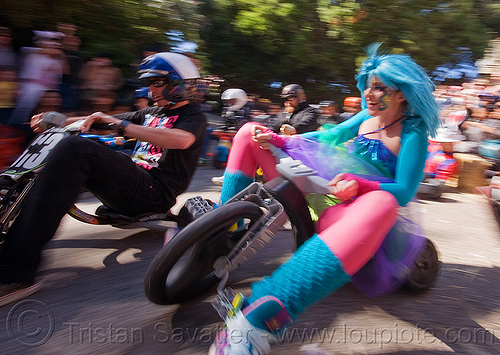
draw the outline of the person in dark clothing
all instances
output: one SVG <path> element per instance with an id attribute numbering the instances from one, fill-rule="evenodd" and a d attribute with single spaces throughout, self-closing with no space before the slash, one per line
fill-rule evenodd
<path id="1" fill-rule="evenodd" d="M 319 121 L 321 125 L 328 124 L 338 124 L 344 121 L 340 117 L 338 104 L 334 101 L 323 101 L 319 103 L 319 110 L 320 114 Z"/>
<path id="2" fill-rule="evenodd" d="M 62 40 L 63 49 L 69 68 L 67 73 L 63 74 L 60 88 L 62 99 L 62 109 L 67 112 L 74 110 L 78 107 L 78 93 L 80 82 L 79 74 L 83 65 L 83 59 L 79 49 L 81 41 L 80 37 L 75 35 L 65 35 Z"/>
<path id="3" fill-rule="evenodd" d="M 35 281 L 35 275 L 41 261 L 42 248 L 54 235 L 62 218 L 84 188 L 93 193 L 106 206 L 121 214 L 132 216 L 145 213 L 166 212 L 175 204 L 177 196 L 187 188 L 196 168 L 198 158 L 201 153 L 206 126 L 206 119 L 201 109 L 189 100 L 197 86 L 196 81 L 199 77 L 199 72 L 188 57 L 175 53 L 159 53 L 144 59 L 139 71 L 140 78 L 147 80 L 152 99 L 157 105 L 140 110 L 111 116 L 101 112 L 97 112 L 85 117 L 68 118 L 66 124 L 85 119 L 80 129 L 85 134 L 93 123 L 113 124 L 119 134 L 140 140 L 131 158 L 93 141 L 76 136 L 65 138 L 53 149 L 44 168 L 26 197 L 19 214 L 7 234 L 0 253 L 0 306 L 28 296 L 41 288 L 40 283 Z M 31 123 L 33 129 L 39 132 L 42 113 L 33 117 Z"/>
<path id="4" fill-rule="evenodd" d="M 237 88 L 231 88 L 224 91 L 221 96 L 221 99 L 224 103 L 224 107 L 222 112 L 222 116 L 225 120 L 225 129 L 234 129 L 238 130 L 244 124 L 251 120 L 251 104 L 248 100 L 248 96 L 244 90 Z"/>
<path id="5" fill-rule="evenodd" d="M 315 108 L 311 107 L 307 102 L 307 99 L 303 89 L 299 84 L 289 84 L 282 89 L 281 98 L 285 98 L 284 108 L 278 115 L 276 122 L 269 128 L 277 133 L 282 133 L 288 135 L 298 134 L 316 130 L 319 126 L 318 119 L 318 114 Z"/>

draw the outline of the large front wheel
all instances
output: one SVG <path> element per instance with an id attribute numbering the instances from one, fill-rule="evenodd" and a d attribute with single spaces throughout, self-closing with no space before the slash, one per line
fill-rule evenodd
<path id="1" fill-rule="evenodd" d="M 214 272 L 213 263 L 221 256 L 226 255 L 238 240 L 263 214 L 259 206 L 254 203 L 246 201 L 235 201 L 214 210 L 193 221 L 175 235 L 173 239 L 164 246 L 158 253 L 147 270 L 144 285 L 145 292 L 149 300 L 157 304 L 172 304 L 186 301 L 197 296 L 217 283 L 218 279 Z M 236 229 L 235 224 L 241 226 Z"/>

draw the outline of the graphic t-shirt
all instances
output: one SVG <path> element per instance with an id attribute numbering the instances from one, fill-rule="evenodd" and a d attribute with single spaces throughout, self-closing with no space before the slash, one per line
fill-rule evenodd
<path id="1" fill-rule="evenodd" d="M 162 107 L 148 107 L 138 111 L 114 115 L 120 119 L 129 120 L 134 123 L 149 127 L 160 129 L 180 129 L 192 133 L 196 138 L 195 142 L 187 149 L 165 149 L 146 142 L 138 142 L 132 155 L 133 161 L 139 166 L 147 170 L 153 175 L 167 188 L 171 190 L 177 195 L 181 193 L 187 188 L 196 168 L 198 159 L 201 154 L 206 127 L 206 118 L 199 106 L 193 104 L 189 104 L 178 108 L 169 110 Z"/>
<path id="2" fill-rule="evenodd" d="M 138 142 L 132 155 L 132 160 L 138 165 L 148 170 L 154 167 L 156 168 L 159 166 L 158 163 L 165 149 L 154 145 L 148 142 Z M 144 126 L 156 128 L 172 128 L 179 117 L 179 115 L 159 117 L 159 115 L 149 114 L 144 115 L 146 116 L 142 125 Z"/>

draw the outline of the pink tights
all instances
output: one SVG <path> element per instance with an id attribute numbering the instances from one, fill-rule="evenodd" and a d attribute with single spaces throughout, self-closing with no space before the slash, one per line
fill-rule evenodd
<path id="1" fill-rule="evenodd" d="M 257 123 L 249 122 L 242 126 L 234 136 L 226 168 L 226 172 L 233 173 L 240 172 L 247 176 L 252 178 L 254 177 L 257 166 L 261 167 L 265 176 L 268 181 L 280 175 L 275 169 L 276 163 L 276 159 L 269 150 L 262 149 L 257 143 L 252 140 L 251 127 Z"/>
<path id="2" fill-rule="evenodd" d="M 353 202 L 346 202 L 330 207 L 321 214 L 316 226 L 319 236 L 342 263 L 345 272 L 352 276 L 371 259 L 382 243 L 385 237 L 396 221 L 398 204 L 394 196 L 386 191 L 378 190 L 368 192 L 358 197 Z"/>
<path id="3" fill-rule="evenodd" d="M 398 204 L 394 196 L 388 192 L 380 190 L 365 193 L 354 200 L 330 207 L 321 214 L 316 227 L 319 236 L 329 248 L 341 261 L 345 272 L 350 275 L 354 274 L 371 259 L 382 243 L 385 237 L 396 221 Z M 276 160 L 270 152 L 259 147 L 251 138 L 251 127 L 256 123 L 247 123 L 235 135 L 228 160 L 226 171 L 232 173 L 240 172 L 249 177 L 253 177 L 257 165 L 261 167 L 267 180 L 271 180 L 279 175 L 275 168 Z"/>

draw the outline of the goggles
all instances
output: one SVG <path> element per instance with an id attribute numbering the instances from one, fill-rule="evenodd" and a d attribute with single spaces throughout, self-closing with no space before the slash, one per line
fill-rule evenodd
<path id="1" fill-rule="evenodd" d="M 152 78 L 148 79 L 148 86 L 153 86 L 159 88 L 164 86 L 168 84 L 169 83 L 169 79 L 167 78 Z"/>

